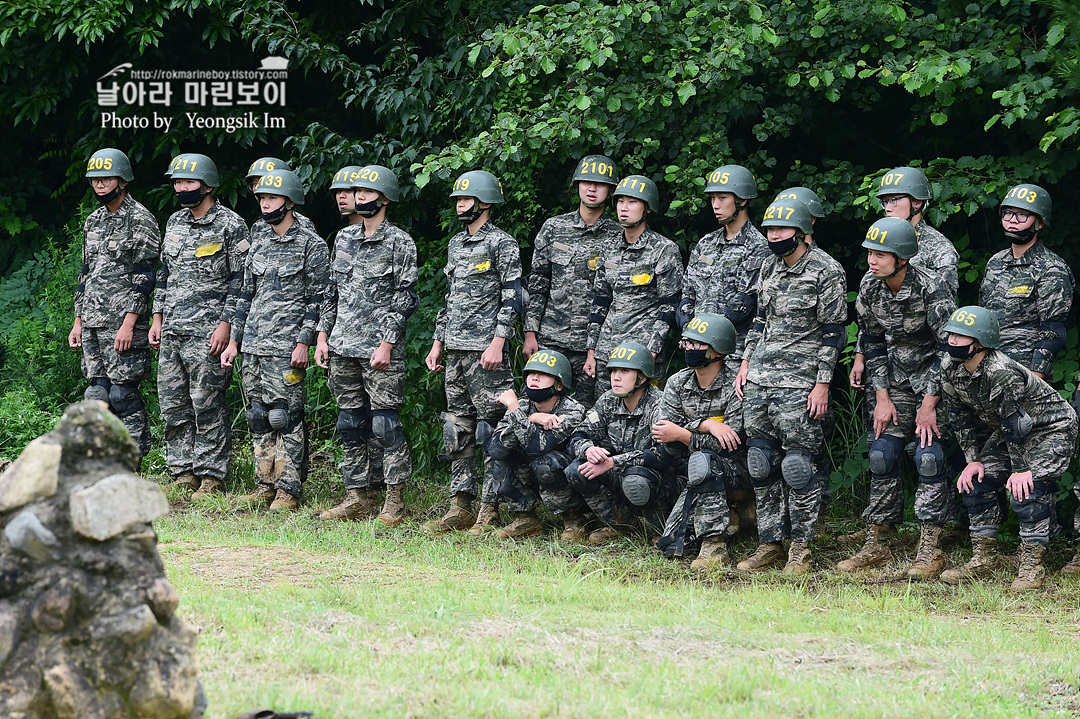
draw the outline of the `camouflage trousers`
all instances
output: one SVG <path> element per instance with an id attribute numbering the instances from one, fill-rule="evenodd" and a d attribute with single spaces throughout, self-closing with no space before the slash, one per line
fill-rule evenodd
<path id="1" fill-rule="evenodd" d="M 165 425 L 166 459 L 169 473 L 174 476 L 191 471 L 195 476 L 224 480 L 228 473 L 231 450 L 230 418 L 226 398 L 226 391 L 232 376 L 232 369 L 221 367 L 220 358 L 209 355 L 209 336 L 202 337 L 164 332 L 161 339 L 157 378 L 160 413 Z"/>
<path id="2" fill-rule="evenodd" d="M 509 486 L 501 485 L 496 489 L 509 512 L 527 512 L 535 510 L 537 504 L 541 503 L 553 514 L 557 516 L 573 512 L 582 512 L 588 509 L 582 497 L 570 487 L 562 470 L 550 474 L 549 481 L 541 482 L 530 465 L 532 458 L 520 451 L 515 451 L 506 461 L 509 471 Z M 565 467 L 570 464 L 570 458 L 560 450 L 553 450 L 550 454 L 559 456 L 559 466 Z"/>
<path id="3" fill-rule="evenodd" d="M 1055 515 L 1055 498 L 1058 487 L 1058 480 L 1068 467 L 1076 440 L 1076 426 L 1074 422 L 1071 433 L 1057 432 L 1027 438 L 1026 453 L 1033 476 L 1033 490 L 1027 499 L 1017 500 L 1009 493 L 1010 504 L 1020 523 L 1019 537 L 1026 543 L 1048 544 L 1052 522 Z M 1005 518 L 998 496 L 1013 471 L 1006 443 L 1000 431 L 996 430 L 981 435 L 978 440 L 983 441 L 978 460 L 984 465 L 984 475 L 981 481 L 975 481 L 972 491 L 960 493 L 962 500 L 968 511 L 971 536 L 996 537 L 1001 523 Z"/>
<path id="4" fill-rule="evenodd" d="M 131 348 L 121 354 L 115 350 L 115 337 L 120 325 L 94 328 L 83 327 L 81 365 L 84 376 L 92 382 L 96 380 L 106 380 L 112 385 L 134 389 L 134 395 L 118 410 L 115 402 L 110 399 L 110 408 L 121 420 L 144 455 L 150 450 L 151 442 L 148 415 L 139 390 L 140 383 L 151 375 L 151 353 L 147 337 L 148 329 L 143 322 L 138 322 L 135 327 Z"/>
<path id="5" fill-rule="evenodd" d="M 682 556 L 683 548 L 696 540 L 700 540 L 713 536 L 725 536 L 730 523 L 730 510 L 729 493 L 751 489 L 751 482 L 746 470 L 745 453 L 741 452 L 738 458 L 721 457 L 715 453 L 707 451 L 712 470 L 709 477 L 697 487 L 685 486 L 675 501 L 672 509 L 667 518 L 663 531 L 663 537 L 671 539 L 673 556 Z"/>
<path id="6" fill-rule="evenodd" d="M 679 492 L 680 488 L 676 470 L 638 467 L 615 468 L 594 479 L 589 479 L 580 473 L 579 468 L 585 462 L 576 459 L 566 470 L 565 475 L 569 485 L 596 517 L 611 526 L 643 524 L 650 533 L 659 534 Z M 644 506 L 635 506 L 627 498 L 622 489 L 622 479 L 631 471 L 647 478 L 650 488 L 650 498 Z"/>
<path id="7" fill-rule="evenodd" d="M 496 401 L 503 392 L 513 388 L 513 378 L 505 352 L 501 366 L 494 370 L 484 370 L 480 363 L 483 351 L 447 350 L 444 357 L 447 414 L 460 419 L 466 424 L 480 420 L 485 421 L 494 429 L 505 412 L 505 407 Z M 482 502 L 498 503 L 499 497 L 492 474 L 490 458 L 483 458 L 483 484 L 480 488 L 476 455 L 460 457 L 451 461 L 451 496 L 461 493 L 479 496 Z M 461 430 L 459 439 L 461 451 L 468 453 L 470 447 L 476 448 L 476 430 Z"/>
<path id="8" fill-rule="evenodd" d="M 868 506 L 861 515 L 867 524 L 895 526 L 902 522 L 904 510 L 904 491 L 902 467 L 902 451 L 897 451 L 893 467 L 887 474 L 872 474 Z M 935 478 L 917 476 L 914 507 L 916 518 L 921 523 L 942 528 L 955 513 L 955 492 L 945 473 Z M 915 431 L 916 415 L 923 399 L 922 395 L 916 394 L 907 383 L 889 389 L 889 396 L 896 409 L 897 423 L 888 425 L 882 435 L 895 438 L 902 449 L 910 442 L 918 442 Z M 876 393 L 866 391 L 868 420 L 867 447 L 874 443 L 872 418 L 876 407 Z M 955 443 L 949 443 L 940 409 L 938 424 L 943 436 L 933 441 L 942 445 L 943 451 L 948 443 L 955 452 Z"/>
<path id="9" fill-rule="evenodd" d="M 807 412 L 808 388 L 765 387 L 748 381 L 744 391 L 743 414 L 749 448 L 754 449 L 756 444 L 765 452 L 771 470 L 766 477 L 752 477 L 755 492 L 759 540 L 763 543 L 782 541 L 786 521 L 790 526 L 790 536 L 793 541 L 810 542 L 814 537 L 821 506 L 823 486 L 814 461 L 821 451 L 823 439 L 821 421 L 812 419 Z M 804 467 L 809 463 L 809 479 L 805 471 L 796 474 L 796 460 Z M 782 459 L 792 458 L 790 472 L 785 472 Z"/>
<path id="10" fill-rule="evenodd" d="M 388 411 L 399 412 L 404 397 L 405 364 L 403 359 L 391 359 L 390 367 L 384 371 L 371 368 L 369 358 L 353 358 L 331 353 L 329 358 L 328 385 L 340 410 Z M 411 478 L 413 469 L 412 459 L 407 442 L 399 442 L 394 446 L 385 448 L 376 437 L 371 438 L 354 446 L 345 446 L 342 470 L 346 489 L 365 489 L 377 486 L 383 482 L 394 485 L 403 484 Z"/>
<path id="11" fill-rule="evenodd" d="M 597 378 L 589 377 L 584 371 L 584 367 L 587 357 L 587 351 L 578 351 L 553 345 L 548 345 L 545 347 L 561 352 L 569 361 L 572 369 L 573 385 L 573 398 L 587 408 L 592 408 L 597 396 Z"/>
<path id="12" fill-rule="evenodd" d="M 249 404 L 260 402 L 267 408 L 283 401 L 288 405 L 289 427 L 282 430 L 275 430 L 262 434 L 253 433 L 253 447 L 256 464 L 256 481 L 260 484 L 274 486 L 298 498 L 302 495 L 302 485 L 307 475 L 307 439 L 304 419 L 305 401 L 304 379 L 307 370 L 292 368 L 290 357 L 266 356 L 242 353 L 241 377 L 244 394 Z"/>

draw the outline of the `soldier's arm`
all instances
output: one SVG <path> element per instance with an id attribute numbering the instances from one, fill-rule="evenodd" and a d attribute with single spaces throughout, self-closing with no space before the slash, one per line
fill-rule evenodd
<path id="1" fill-rule="evenodd" d="M 301 324 L 297 339 L 298 344 L 311 346 L 315 344 L 319 332 L 330 333 L 325 323 L 334 319 L 336 315 L 336 297 L 331 291 L 329 253 L 326 243 L 321 237 L 314 235 L 308 245 L 307 270 L 305 277 L 305 293 L 307 300 L 307 308 Z"/>
<path id="2" fill-rule="evenodd" d="M 90 271 L 90 258 L 87 253 L 88 249 L 86 238 L 89 220 L 84 226 L 82 244 L 82 264 L 74 293 L 74 315 L 77 319 L 82 316 L 85 291 L 85 285 L 87 277 Z"/>
<path id="3" fill-rule="evenodd" d="M 596 349 L 600 333 L 609 311 L 612 300 L 612 288 L 606 276 L 607 272 L 607 250 L 605 246 L 598 258 L 598 265 L 593 284 L 591 308 L 589 318 L 587 349 Z"/>
<path id="4" fill-rule="evenodd" d="M 132 229 L 134 239 L 130 280 L 132 288 L 125 310 L 128 314 L 142 315 L 148 312 L 150 298 L 153 292 L 155 283 L 155 267 L 159 259 L 161 247 L 161 236 L 160 229 L 155 219 L 148 211 L 135 218 Z"/>
<path id="5" fill-rule="evenodd" d="M 584 418 L 571 435 L 569 442 L 569 452 L 578 459 L 585 460 L 587 450 L 595 446 L 602 446 L 603 428 L 606 423 L 606 418 L 602 417 L 595 406 L 586 412 Z"/>
<path id="6" fill-rule="evenodd" d="M 155 313 L 160 313 L 165 305 L 167 294 L 168 281 L 170 276 L 170 272 L 167 253 L 162 251 L 160 257 L 160 264 L 157 270 L 156 275 L 155 288 L 152 297 L 152 302 Z M 165 232 L 166 238 L 169 234 L 169 227 L 172 223 L 172 217 L 167 223 Z M 164 251 L 165 242 L 163 242 L 162 246 Z"/>
<path id="7" fill-rule="evenodd" d="M 249 250 L 244 259 L 243 270 L 243 278 L 240 291 L 237 300 L 235 313 L 231 326 L 230 338 L 232 342 L 241 343 L 251 303 L 255 293 L 255 276 L 251 270 L 252 254 Z M 249 230 L 249 243 L 254 244 L 252 235 Z"/>
<path id="8" fill-rule="evenodd" d="M 937 360 L 933 365 L 929 378 L 925 394 L 936 397 L 940 397 L 942 392 L 941 383 L 941 367 L 950 362 L 946 351 L 948 335 L 944 328 L 956 307 L 956 300 L 943 281 L 932 288 L 927 305 L 927 322 L 938 341 L 938 347 L 936 352 Z"/>
<path id="9" fill-rule="evenodd" d="M 501 284 L 501 297 L 502 303 L 498 312 L 496 328 L 494 336 L 509 339 L 514 335 L 514 319 L 516 314 L 514 308 L 516 298 L 516 286 L 522 277 L 519 248 L 516 241 L 504 233 L 499 239 L 497 251 L 498 272 Z"/>
<path id="10" fill-rule="evenodd" d="M 403 235 L 395 242 L 393 257 L 393 276 L 395 284 L 391 301 L 391 310 L 383 319 L 380 329 L 380 341 L 396 345 L 404 340 L 407 321 L 418 309 L 419 299 L 415 288 L 418 276 L 417 255 L 414 241 L 407 235 Z"/>
<path id="11" fill-rule="evenodd" d="M 655 318 L 653 335 L 648 344 L 649 349 L 657 354 L 662 352 L 669 332 L 676 324 L 675 310 L 682 289 L 683 269 L 680 255 L 677 247 L 671 242 L 665 244 L 656 266 L 656 288 L 658 296 L 658 305 Z"/>
<path id="12" fill-rule="evenodd" d="M 866 373 L 864 381 L 872 392 L 889 388 L 888 356 L 888 349 L 885 329 L 879 322 L 872 312 L 863 291 L 860 291 L 855 303 L 856 311 L 856 318 L 866 363 Z"/>
<path id="13" fill-rule="evenodd" d="M 831 382 L 835 366 L 846 337 L 846 324 L 847 312 L 845 279 L 842 269 L 831 269 L 823 276 L 818 305 L 818 320 L 822 326 L 822 344 L 818 354 L 818 368 L 816 382 L 827 384 Z"/>
<path id="14" fill-rule="evenodd" d="M 539 332 L 542 318 L 545 312 L 550 290 L 551 280 L 551 264 L 549 254 L 551 244 L 550 229 L 550 219 L 544 223 L 534 242 L 534 248 L 531 264 L 531 272 L 528 278 L 529 300 L 525 318 L 525 324 L 524 328 L 526 332 Z"/>
<path id="15" fill-rule="evenodd" d="M 234 321 L 238 304 L 244 281 L 244 270 L 250 243 L 247 227 L 238 218 L 227 230 L 227 241 L 228 253 L 226 258 L 229 274 L 228 287 L 220 321 L 230 323 Z"/>
<path id="16" fill-rule="evenodd" d="M 1040 323 L 1038 340 L 1034 348 L 1031 363 L 1031 370 L 1046 376 L 1050 373 L 1054 356 L 1064 348 L 1066 336 L 1065 322 L 1071 307 L 1071 301 L 1074 288 L 1074 281 L 1071 271 L 1068 267 L 1055 264 L 1050 264 L 1036 281 L 1037 307 Z"/>
<path id="17" fill-rule="evenodd" d="M 977 441 L 977 434 L 976 429 L 979 425 L 979 421 L 973 409 L 961 400 L 943 374 L 942 381 L 943 395 L 950 427 L 968 463 L 980 461 L 980 448 Z"/>
<path id="18" fill-rule="evenodd" d="M 763 248 L 749 252 L 744 264 L 740 267 L 736 277 L 737 286 L 731 295 L 728 304 L 721 308 L 721 313 L 737 326 L 755 315 L 757 308 L 757 288 L 759 283 L 761 267 L 767 250 Z"/>
<path id="19" fill-rule="evenodd" d="M 993 373 L 989 378 L 992 383 L 991 390 L 991 401 L 996 404 L 1002 425 L 1002 432 L 1014 474 L 1031 470 L 1028 452 L 1030 427 L 1026 432 L 1018 426 L 1023 424 L 1022 417 L 1029 417 L 1021 402 L 1029 393 L 1029 375 L 1014 364 L 1010 367 Z"/>

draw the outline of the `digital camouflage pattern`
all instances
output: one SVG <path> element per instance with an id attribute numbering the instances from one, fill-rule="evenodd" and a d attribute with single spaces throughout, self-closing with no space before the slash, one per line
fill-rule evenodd
<path id="1" fill-rule="evenodd" d="M 292 430 L 274 431 L 264 434 L 252 434 L 257 483 L 274 486 L 297 498 L 301 496 L 303 483 L 306 479 L 307 463 L 306 430 L 303 422 L 305 397 L 303 384 L 307 370 L 291 367 L 290 356 L 267 356 L 243 353 L 241 357 L 241 377 L 244 394 L 249 403 L 259 401 L 268 406 L 284 401 L 287 405 L 292 426 Z"/>
<path id="2" fill-rule="evenodd" d="M 586 451 L 593 446 L 604 448 L 611 453 L 615 466 L 613 471 L 633 466 L 643 466 L 644 451 L 656 448 L 650 429 L 660 418 L 662 391 L 649 383 L 633 412 L 628 411 L 622 398 L 616 396 L 609 390 L 602 394 L 590 410 L 586 412 L 584 420 L 571 437 L 569 447 L 571 456 L 584 460 Z"/>
<path id="3" fill-rule="evenodd" d="M 657 354 L 662 351 L 675 316 L 675 308 L 681 292 L 683 268 L 680 252 L 674 242 L 647 227 L 640 237 L 632 244 L 626 242 L 624 235 L 606 245 L 601 253 L 592 291 L 592 309 L 589 317 L 588 348 L 594 349 L 596 358 L 606 358 L 614 347 L 626 341 L 639 341 Z"/>
<path id="4" fill-rule="evenodd" d="M 999 321 L 1000 341 L 998 348 L 1019 363 L 1052 379 L 1054 354 L 1064 347 L 1065 323 L 1071 307 L 1075 281 L 1071 270 L 1061 257 L 1047 248 L 1041 241 L 1037 241 L 1019 258 L 1014 258 L 1011 247 L 998 252 L 989 259 L 979 293 L 979 305 L 995 312 Z"/>
<path id="5" fill-rule="evenodd" d="M 146 333 L 140 337 L 137 324 L 132 343 L 132 348 L 122 353 L 115 351 L 115 337 L 120 328 L 120 322 L 102 327 L 83 329 L 81 363 L 83 373 L 86 378 L 107 378 L 112 384 L 138 388 L 142 381 L 150 377 L 152 359 Z M 151 449 L 151 440 L 148 414 L 140 394 L 135 411 L 120 419 L 138 445 L 144 455 Z"/>
<path id="6" fill-rule="evenodd" d="M 500 367 L 495 370 L 484 370 L 480 362 L 482 351 L 447 350 L 444 355 L 443 361 L 445 368 L 445 388 L 448 414 L 474 421 L 480 419 L 487 421 L 493 428 L 497 426 L 505 412 L 505 407 L 497 402 L 498 397 L 513 386 L 513 378 L 505 353 Z M 491 460 L 485 457 L 483 461 L 483 485 L 478 487 L 477 461 L 475 455 L 451 460 L 451 477 L 450 494 L 466 493 L 489 503 L 499 502 L 499 497 L 491 471 Z M 475 431 L 469 432 L 465 445 L 475 447 Z"/>
<path id="7" fill-rule="evenodd" d="M 910 263 L 928 270 L 937 275 L 944 281 L 954 297 L 958 295 L 959 285 L 958 267 L 959 261 L 959 254 L 949 239 L 936 229 L 928 224 L 925 218 L 921 218 L 915 226 L 919 247 L 918 251 L 915 256 L 911 258 Z"/>
<path id="8" fill-rule="evenodd" d="M 515 283 L 522 278 L 518 244 L 512 237 L 488 221 L 471 237 L 467 230 L 460 231 L 449 240 L 448 261 L 444 269 L 448 282 L 445 305 L 438 311 L 434 339 L 442 342 L 447 350 L 484 351 L 495 337 L 511 338 L 514 333 L 514 317 Z"/>
<path id="9" fill-rule="evenodd" d="M 415 287 L 417 279 L 417 256 L 415 244 L 410 235 L 385 219 L 370 237 L 366 237 L 363 223 L 348 226 L 337 232 L 331 266 L 331 280 L 336 302 L 332 302 L 323 326 L 332 328 L 328 343 L 332 351 L 344 357 L 370 358 L 382 342 L 393 343 L 392 358 L 404 360 L 406 321 L 419 305 Z"/>
<path id="10" fill-rule="evenodd" d="M 830 383 L 841 346 L 846 342 L 846 279 L 842 266 L 816 245 L 809 245 L 803 256 L 790 267 L 779 257 L 764 262 L 759 286 L 757 315 L 746 340 L 743 359 L 749 362 L 748 380 L 762 386 L 809 389 L 816 383 Z"/>
<path id="11" fill-rule="evenodd" d="M 682 310 L 689 317 L 704 313 L 719 313 L 732 321 L 736 329 L 736 350 L 732 358 L 741 359 L 746 337 L 756 313 L 758 287 L 762 263 L 773 254 L 768 250 L 766 237 L 748 220 L 733 239 L 727 239 L 725 229 L 721 228 L 704 236 L 691 251 L 683 282 L 682 297 L 691 303 Z"/>

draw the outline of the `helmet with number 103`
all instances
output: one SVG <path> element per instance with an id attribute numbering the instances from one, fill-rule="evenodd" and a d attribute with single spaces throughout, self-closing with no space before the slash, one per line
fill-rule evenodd
<path id="1" fill-rule="evenodd" d="M 1010 208 L 1028 211 L 1039 216 L 1045 226 L 1049 226 L 1052 212 L 1052 205 L 1051 198 L 1048 192 L 1040 186 L 1032 184 L 1022 184 L 1012 187 L 1001 203 L 999 208 Z"/>

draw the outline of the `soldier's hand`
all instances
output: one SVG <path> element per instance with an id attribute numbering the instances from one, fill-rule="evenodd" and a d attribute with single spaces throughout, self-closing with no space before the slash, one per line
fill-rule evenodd
<path id="1" fill-rule="evenodd" d="M 916 431 L 917 435 L 920 439 L 920 447 L 924 448 L 931 445 L 935 436 L 940 439 L 941 433 L 938 427 L 937 420 L 936 406 L 928 406 L 924 403 L 920 407 L 916 415 Z"/>
<path id="2" fill-rule="evenodd" d="M 807 410 L 811 418 L 816 419 L 821 419 L 826 413 L 828 409 L 829 397 L 829 385 L 826 383 L 816 383 L 814 388 L 810 393 L 808 397 Z"/>
<path id="3" fill-rule="evenodd" d="M 594 446 L 586 450 L 586 458 L 589 463 L 596 464 L 602 463 L 610 457 L 610 453 L 604 448 Z"/>
<path id="4" fill-rule="evenodd" d="M 957 489 L 962 493 L 968 493 L 974 490 L 974 479 L 982 480 L 985 471 L 984 466 L 981 462 L 970 462 L 961 473 L 957 481 Z"/>
<path id="5" fill-rule="evenodd" d="M 747 380 L 749 364 L 747 360 L 743 360 L 740 367 L 735 383 L 735 391 L 740 398 L 744 398 L 744 388 Z"/>
<path id="6" fill-rule="evenodd" d="M 579 472 L 588 479 L 594 479 L 609 471 L 614 468 L 614 461 L 609 457 L 602 461 L 595 463 L 591 462 L 583 464 L 579 466 Z"/>
<path id="7" fill-rule="evenodd" d="M 317 366 L 324 369 L 328 369 L 328 364 L 329 350 L 328 345 L 324 338 L 320 336 L 317 342 L 314 354 L 314 359 Z"/>
<path id="8" fill-rule="evenodd" d="M 425 363 L 430 372 L 439 372 L 443 371 L 444 367 L 440 362 L 442 354 L 442 342 L 435 340 L 431 349 L 425 359 Z"/>
<path id="9" fill-rule="evenodd" d="M 1013 498 L 1017 501 L 1023 501 L 1029 499 L 1034 488 L 1032 471 L 1012 473 L 1009 477 L 1006 483 L 1006 487 L 1011 493 Z"/>
<path id="10" fill-rule="evenodd" d="M 1032 374 L 1041 379 L 1045 379 L 1045 374 L 1041 372 L 1032 371 Z"/>
<path id="11" fill-rule="evenodd" d="M 525 332 L 525 333 L 522 351 L 525 359 L 528 360 L 539 348 L 538 343 L 537 332 Z"/>
<path id="12" fill-rule="evenodd" d="M 234 341 L 230 341 L 227 347 L 222 353 L 220 357 L 222 368 L 232 368 L 234 360 L 238 353 L 238 344 Z"/>
<path id="13" fill-rule="evenodd" d="M 863 382 L 863 376 L 865 369 L 864 355 L 861 353 L 855 353 L 851 371 L 849 374 L 849 383 L 852 388 L 858 390 L 865 390 L 865 385 Z"/>
<path id="14" fill-rule="evenodd" d="M 122 353 L 130 349 L 132 342 L 134 332 L 132 327 L 128 327 L 126 321 L 118 330 L 115 338 L 114 347 L 117 352 Z"/>
<path id="15" fill-rule="evenodd" d="M 481 357 L 481 365 L 484 370 L 495 370 L 501 368 L 503 361 L 503 347 L 505 340 L 502 338 L 494 338 L 489 346 L 484 352 Z"/>
<path id="16" fill-rule="evenodd" d="M 298 342 L 291 355 L 291 367 L 305 369 L 308 367 L 310 361 L 309 354 L 309 345 Z"/>
<path id="17" fill-rule="evenodd" d="M 681 442 L 689 446 L 690 432 L 682 427 L 674 423 L 667 420 L 661 420 L 652 426 L 651 431 L 652 436 L 655 441 L 663 443 L 674 442 Z"/>
<path id="18" fill-rule="evenodd" d="M 542 427 L 546 430 L 552 430 L 558 427 L 562 424 L 563 418 L 557 415 L 549 413 L 537 412 L 529 416 L 529 421 Z"/>
<path id="19" fill-rule="evenodd" d="M 731 426 L 717 420 L 710 419 L 702 423 L 699 428 L 708 432 L 720 442 L 721 446 L 730 451 L 735 451 L 742 442 L 740 435 Z"/>
<path id="20" fill-rule="evenodd" d="M 154 313 L 154 322 L 152 323 L 148 333 L 148 341 L 152 348 L 156 350 L 160 348 L 161 332 L 160 314 Z"/>
<path id="21" fill-rule="evenodd" d="M 68 338 L 69 347 L 74 348 L 81 348 L 82 344 L 82 332 L 81 319 L 76 317 L 73 326 Z"/>
<path id="22" fill-rule="evenodd" d="M 587 350 L 587 357 L 583 367 L 583 370 L 586 375 L 592 378 L 596 378 L 596 367 L 597 365 L 594 350 Z"/>
<path id="23" fill-rule="evenodd" d="M 386 342 L 381 342 L 379 346 L 372 355 L 369 362 L 371 368 L 377 370 L 386 370 L 390 368 L 391 354 L 393 344 Z"/>
<path id="24" fill-rule="evenodd" d="M 500 394 L 496 401 L 506 407 L 508 411 L 515 411 L 520 407 L 520 403 L 516 394 L 512 389 L 509 389 Z"/>
<path id="25" fill-rule="evenodd" d="M 231 326 L 229 322 L 221 321 L 210 338 L 209 352 L 210 356 L 219 356 L 227 346 L 230 340 Z M 160 337 L 160 328 L 159 330 L 159 339 Z"/>
<path id="26" fill-rule="evenodd" d="M 891 400 L 886 391 L 878 392 L 877 400 L 873 415 L 873 427 L 875 438 L 880 437 L 888 427 L 890 423 L 895 426 L 898 425 L 898 413 L 895 405 Z"/>

